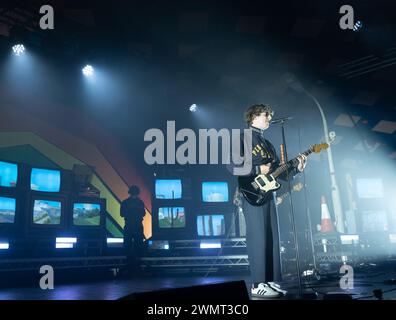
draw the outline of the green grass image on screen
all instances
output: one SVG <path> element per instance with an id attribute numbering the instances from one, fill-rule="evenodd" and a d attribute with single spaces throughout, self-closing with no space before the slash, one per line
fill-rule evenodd
<path id="1" fill-rule="evenodd" d="M 185 227 L 185 215 L 184 208 L 182 207 L 161 207 L 158 211 L 159 227 L 162 228 L 181 228 Z"/>
<path id="2" fill-rule="evenodd" d="M 35 224 L 52 225 L 60 224 L 61 212 L 61 202 L 57 201 L 43 200 L 34 200 L 33 217 L 33 221 Z"/>
<path id="3" fill-rule="evenodd" d="M 74 203 L 73 210 L 73 224 L 77 226 L 99 226 L 100 224 L 100 211 L 101 207 L 100 204 L 88 203 Z"/>
<path id="4" fill-rule="evenodd" d="M 16 204 L 16 200 L 13 198 L 4 197 L 0 197 L 0 223 L 14 223 L 15 218 Z"/>

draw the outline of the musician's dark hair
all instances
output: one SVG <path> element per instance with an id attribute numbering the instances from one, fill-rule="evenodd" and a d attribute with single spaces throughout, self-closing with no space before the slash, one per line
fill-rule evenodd
<path id="1" fill-rule="evenodd" d="M 140 193 L 140 188 L 138 186 L 134 185 L 132 185 L 131 187 L 130 185 L 129 191 L 128 191 L 130 195 L 135 196 L 139 195 Z"/>
<path id="2" fill-rule="evenodd" d="M 273 116 L 274 112 L 270 106 L 269 105 L 259 104 L 254 104 L 246 109 L 245 114 L 245 120 L 248 126 L 250 126 L 252 123 L 255 117 L 256 117 L 263 113 L 267 113 L 267 117 L 269 115 Z"/>

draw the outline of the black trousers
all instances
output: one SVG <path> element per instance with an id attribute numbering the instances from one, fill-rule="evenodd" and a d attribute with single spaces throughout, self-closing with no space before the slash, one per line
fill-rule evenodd
<path id="1" fill-rule="evenodd" d="M 137 269 L 141 258 L 145 254 L 147 247 L 146 242 L 143 242 L 144 237 L 143 233 L 139 232 L 133 232 L 128 228 L 124 230 L 124 251 L 127 258 L 127 263 L 128 267 L 133 269 Z"/>
<path id="2" fill-rule="evenodd" d="M 281 281 L 281 273 L 280 250 L 277 212 L 273 199 L 260 207 L 253 206 L 243 199 L 243 211 L 246 222 L 246 241 L 248 257 L 250 266 L 251 282 L 256 283 L 274 281 Z"/>

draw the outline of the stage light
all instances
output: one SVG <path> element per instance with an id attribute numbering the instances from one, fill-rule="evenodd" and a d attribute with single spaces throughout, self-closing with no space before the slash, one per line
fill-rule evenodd
<path id="1" fill-rule="evenodd" d="M 20 55 L 24 54 L 25 50 L 25 48 L 23 44 L 17 44 L 12 47 L 13 52 L 16 56 L 20 56 Z"/>
<path id="2" fill-rule="evenodd" d="M 56 239 L 56 243 L 55 247 L 58 249 L 63 248 L 73 248 L 75 243 L 77 242 L 77 238 L 73 237 L 57 237 Z"/>
<path id="3" fill-rule="evenodd" d="M 200 246 L 201 249 L 206 249 L 217 248 L 221 248 L 221 243 L 219 242 L 211 242 L 201 241 Z"/>
<path id="4" fill-rule="evenodd" d="M 122 238 L 107 238 L 107 243 L 110 244 L 119 243 L 123 243 L 124 241 L 124 239 Z"/>
<path id="5" fill-rule="evenodd" d="M 124 239 L 122 238 L 107 238 L 107 246 L 110 248 L 118 248 L 123 247 Z"/>
<path id="6" fill-rule="evenodd" d="M 361 21 L 357 21 L 354 26 L 353 29 L 353 31 L 357 32 L 358 31 L 362 28 L 363 25 Z"/>
<path id="7" fill-rule="evenodd" d="M 355 235 L 349 234 L 351 235 L 340 235 L 340 239 L 342 244 L 358 244 L 359 242 L 359 235 Z"/>
<path id="8" fill-rule="evenodd" d="M 74 247 L 74 244 L 72 243 L 56 243 L 56 247 L 57 249 L 72 248 Z"/>
<path id="9" fill-rule="evenodd" d="M 75 243 L 77 242 L 77 238 L 73 237 L 57 237 L 56 239 L 56 243 Z"/>
<path id="10" fill-rule="evenodd" d="M 189 109 L 191 112 L 196 112 L 198 107 L 197 106 L 196 104 L 192 104 Z"/>
<path id="11" fill-rule="evenodd" d="M 85 74 L 83 75 L 88 77 L 93 76 L 94 72 L 94 68 L 90 65 L 87 65 L 82 69 L 82 73 Z"/>
<path id="12" fill-rule="evenodd" d="M 9 243 L 7 242 L 0 242 L 0 248 L 1 250 L 5 250 L 9 249 Z"/>

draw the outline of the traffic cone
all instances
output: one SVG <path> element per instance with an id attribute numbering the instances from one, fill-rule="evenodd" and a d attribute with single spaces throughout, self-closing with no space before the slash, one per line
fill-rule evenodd
<path id="1" fill-rule="evenodd" d="M 334 231 L 333 223 L 332 222 L 330 216 L 329 210 L 326 201 L 326 199 L 323 195 L 321 198 L 321 232 L 324 233 L 329 233 Z"/>

